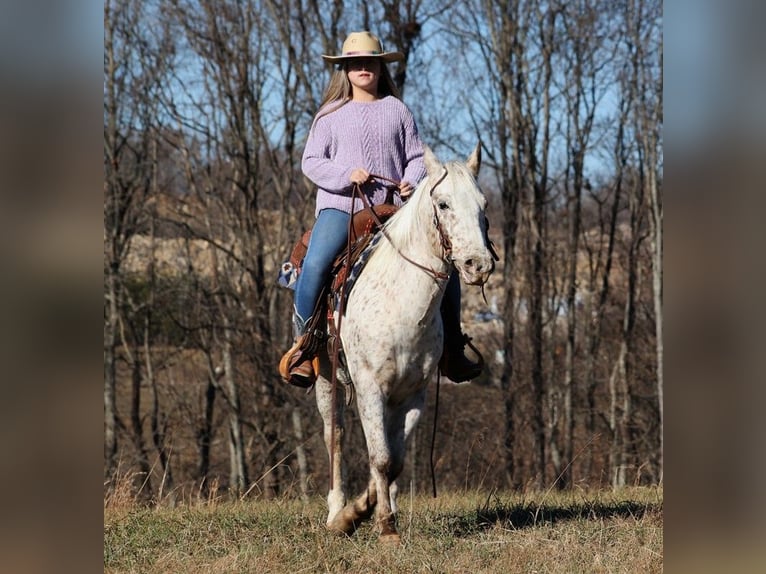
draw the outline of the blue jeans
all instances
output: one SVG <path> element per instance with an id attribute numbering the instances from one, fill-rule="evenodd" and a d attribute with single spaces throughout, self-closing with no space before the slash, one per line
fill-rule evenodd
<path id="1" fill-rule="evenodd" d="M 310 318 L 313 313 L 320 292 L 329 274 L 332 262 L 347 242 L 349 218 L 351 214 L 338 210 L 329 208 L 321 210 L 314 224 L 311 234 L 308 249 L 296 285 L 294 303 L 296 313 L 303 324 Z"/>

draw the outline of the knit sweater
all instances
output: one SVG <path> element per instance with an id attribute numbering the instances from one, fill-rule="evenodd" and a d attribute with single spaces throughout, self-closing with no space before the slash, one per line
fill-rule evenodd
<path id="1" fill-rule="evenodd" d="M 320 111 L 315 119 L 305 147 L 302 162 L 303 173 L 317 186 L 316 215 L 324 208 L 333 208 L 352 213 L 350 197 L 354 188 L 349 176 L 356 168 L 363 168 L 372 174 L 383 176 L 397 182 L 407 181 L 415 187 L 426 174 L 423 159 L 423 148 L 411 110 L 400 100 L 390 95 L 372 102 L 362 102 L 350 101 L 336 110 L 324 115 L 327 110 L 338 106 L 338 102 L 331 102 Z M 362 190 L 374 206 L 385 202 L 387 181 L 376 181 L 363 184 Z M 365 207 L 360 199 L 355 199 L 353 213 Z M 401 205 L 401 200 L 396 193 L 393 199 L 397 205 Z"/>

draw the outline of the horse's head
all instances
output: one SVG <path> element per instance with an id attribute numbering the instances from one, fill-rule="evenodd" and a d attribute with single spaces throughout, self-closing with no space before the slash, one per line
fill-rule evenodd
<path id="1" fill-rule="evenodd" d="M 453 162 L 442 165 L 429 148 L 425 148 L 424 161 L 431 186 L 431 199 L 444 246 L 454 264 L 467 284 L 482 285 L 487 281 L 495 266 L 489 243 L 485 213 L 487 202 L 476 181 L 481 160 L 479 143 L 465 163 Z"/>

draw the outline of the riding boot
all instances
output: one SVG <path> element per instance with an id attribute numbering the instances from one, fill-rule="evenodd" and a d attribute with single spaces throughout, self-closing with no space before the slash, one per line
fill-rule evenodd
<path id="1" fill-rule="evenodd" d="M 484 366 L 484 360 L 481 354 L 471 343 L 471 339 L 461 331 L 460 320 L 460 285 L 458 275 L 454 272 L 449 280 L 441 306 L 441 313 L 444 329 L 444 346 L 439 365 L 442 374 L 455 382 L 464 382 L 477 377 L 481 374 Z M 466 343 L 478 357 L 478 362 L 471 361 L 465 354 L 465 347 Z"/>
<path id="2" fill-rule="evenodd" d="M 294 344 L 282 357 L 279 364 L 279 372 L 282 378 L 286 383 L 303 388 L 310 388 L 316 381 L 318 369 L 318 360 L 316 356 L 316 344 L 306 332 L 306 326 L 310 319 L 305 321 L 295 312 L 293 318 L 293 326 Z"/>

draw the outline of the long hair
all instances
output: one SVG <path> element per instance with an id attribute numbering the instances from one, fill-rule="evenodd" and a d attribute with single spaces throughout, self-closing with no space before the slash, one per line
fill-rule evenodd
<path id="1" fill-rule="evenodd" d="M 345 61 L 335 68 L 333 72 L 320 104 L 319 110 L 323 110 L 328 104 L 335 102 L 339 102 L 337 106 L 332 106 L 315 117 L 314 123 L 322 117 L 336 111 L 351 100 L 353 91 L 352 86 L 348 79 L 347 72 L 347 63 Z M 378 96 L 382 98 L 389 95 L 401 99 L 400 93 L 395 84 L 386 63 L 380 60 L 380 71 L 378 85 Z"/>

